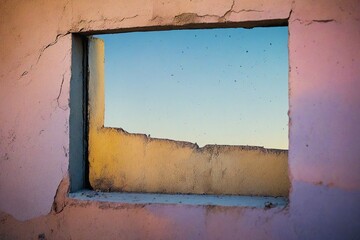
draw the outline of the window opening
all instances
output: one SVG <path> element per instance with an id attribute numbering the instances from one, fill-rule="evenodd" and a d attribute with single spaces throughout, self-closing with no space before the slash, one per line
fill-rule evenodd
<path id="1" fill-rule="evenodd" d="M 155 138 L 161 138 L 193 142 L 201 147 L 207 144 L 263 146 L 267 148 L 288 149 L 288 78 L 287 41 L 287 27 L 273 27 L 271 28 L 256 28 L 250 29 L 238 28 L 136 32 L 101 35 L 95 36 L 104 40 L 105 46 L 105 126 L 121 128 L 130 133 L 143 133 Z"/>
<path id="2" fill-rule="evenodd" d="M 289 184 L 287 165 L 287 114 L 288 96 L 287 27 L 275 27 L 273 28 L 237 29 L 185 30 L 158 32 L 124 33 L 117 35 L 126 39 L 108 40 L 112 35 L 88 38 L 88 93 L 89 139 L 88 143 L 89 165 L 89 180 L 93 189 L 103 191 L 169 193 L 249 195 L 272 196 L 288 196 Z M 119 115 L 119 126 L 113 126 L 112 114 Z M 103 83 L 107 81 L 120 85 L 120 90 L 111 91 L 116 87 Z M 104 50 L 108 43 L 110 54 L 107 58 Z M 120 44 L 112 50 L 112 40 Z M 119 104 L 111 114 L 112 103 Z M 112 61 L 111 55 L 118 56 L 118 60 Z M 250 31 L 256 31 L 255 36 L 249 35 Z M 210 38 L 221 39 L 221 41 L 209 40 Z M 219 138 L 203 136 L 209 134 Z M 105 117 L 106 107 L 110 110 Z M 108 100 L 112 94 L 115 100 Z M 190 125 L 189 131 L 184 123 Z M 253 128 L 255 122 L 260 124 Z M 165 38 L 163 34 L 170 34 Z M 190 54 L 189 59 L 184 56 Z M 242 118 L 247 120 L 238 122 Z"/>

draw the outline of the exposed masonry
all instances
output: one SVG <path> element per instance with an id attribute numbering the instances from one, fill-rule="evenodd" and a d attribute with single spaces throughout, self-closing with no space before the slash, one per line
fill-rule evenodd
<path id="1" fill-rule="evenodd" d="M 215 19 L 219 22 L 226 22 L 227 19 L 226 18 L 232 13 L 251 12 L 263 12 L 262 10 L 248 9 L 233 10 L 235 5 L 235 0 L 233 0 L 231 5 L 229 9 L 222 15 L 221 16 L 217 15 L 206 14 L 204 15 L 200 15 L 196 13 L 183 13 L 174 17 L 174 21 L 173 22 L 177 24 L 192 23 L 196 22 L 197 19 L 202 18 L 210 17 L 211 18 L 217 18 Z M 154 19 L 158 18 L 156 17 L 152 18 Z"/>
<path id="2" fill-rule="evenodd" d="M 190 23 L 194 23 L 199 22 L 200 19 L 213 18 L 217 22 L 226 22 L 229 15 L 233 13 L 252 12 L 259 12 L 257 13 L 263 12 L 263 10 L 251 9 L 246 9 L 234 10 L 235 2 L 235 0 L 233 0 L 231 5 L 229 9 L 222 15 L 218 15 L 210 14 L 200 15 L 196 13 L 190 13 L 192 12 L 187 13 L 183 13 L 175 16 L 173 20 L 173 23 L 177 25 L 181 25 Z M 158 16 L 152 17 L 152 21 L 157 20 L 162 20 L 162 18 Z"/>
<path id="3" fill-rule="evenodd" d="M 174 21 L 172 21 L 176 24 L 182 24 L 198 22 L 197 20 L 201 19 L 202 18 L 215 18 L 216 21 L 221 22 L 225 22 L 227 21 L 226 17 L 232 13 L 251 12 L 264 12 L 259 10 L 246 9 L 242 9 L 238 11 L 234 11 L 232 10 L 227 12 L 223 15 L 222 16 L 214 15 L 210 15 L 208 14 L 204 15 L 200 15 L 196 13 L 183 13 L 174 17 Z M 156 17 L 152 19 L 156 19 L 158 17 Z"/>
<path id="4" fill-rule="evenodd" d="M 56 193 L 54 197 L 54 201 L 52 207 L 53 212 L 56 214 L 61 213 L 65 207 L 67 203 L 66 199 L 69 191 L 70 185 L 69 177 L 67 174 L 61 181 L 57 189 Z"/>

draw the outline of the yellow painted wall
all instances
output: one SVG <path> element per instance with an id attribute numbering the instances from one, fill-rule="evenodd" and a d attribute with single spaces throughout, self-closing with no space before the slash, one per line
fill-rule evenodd
<path id="1" fill-rule="evenodd" d="M 142 134 L 130 134 L 121 129 L 104 127 L 104 47 L 102 40 L 91 38 L 90 42 L 89 61 L 90 70 L 89 87 L 89 145 L 90 183 L 95 190 L 110 191 L 177 193 L 212 194 L 229 194 L 279 196 L 288 196 L 290 185 L 288 174 L 288 152 L 284 150 L 265 149 L 261 147 L 208 145 L 200 149 L 196 144 L 163 139 L 154 139 Z"/>

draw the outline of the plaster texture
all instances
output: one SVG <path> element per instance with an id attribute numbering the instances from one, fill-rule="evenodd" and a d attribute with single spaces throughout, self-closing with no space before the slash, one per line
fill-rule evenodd
<path id="1" fill-rule="evenodd" d="M 358 239 L 360 235 L 360 96 L 358 92 L 360 88 L 360 5 L 358 0 L 293 0 L 267 1 L 263 0 L 205 1 L 201 0 L 185 1 L 87 1 L 83 0 L 33 1 L 20 1 L 1 0 L 0 5 L 0 123 L 0 239 L 7 239 L 157 239 Z M 289 105 L 289 173 L 291 186 L 288 206 L 284 209 L 270 208 L 191 206 L 179 204 L 154 204 L 146 205 L 111 203 L 102 203 L 68 198 L 69 132 L 69 105 L 71 70 L 71 33 L 84 33 L 137 30 L 148 27 L 152 29 L 215 26 L 249 26 L 285 23 L 289 24 Z"/>

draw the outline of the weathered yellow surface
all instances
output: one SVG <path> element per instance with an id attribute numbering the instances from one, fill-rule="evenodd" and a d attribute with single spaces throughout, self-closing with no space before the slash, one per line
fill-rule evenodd
<path id="1" fill-rule="evenodd" d="M 90 180 L 91 185 L 95 190 L 110 191 L 143 192 L 178 193 L 213 194 L 264 195 L 269 196 L 288 196 L 290 185 L 288 174 L 288 152 L 284 150 L 272 150 L 259 147 L 207 145 L 201 149 L 195 144 L 162 139 L 154 139 L 141 134 L 130 134 L 121 129 L 105 128 L 103 123 L 104 117 L 104 50 L 103 42 L 98 39 L 90 39 L 89 50 L 89 64 L 90 68 L 89 83 L 89 146 Z"/>

